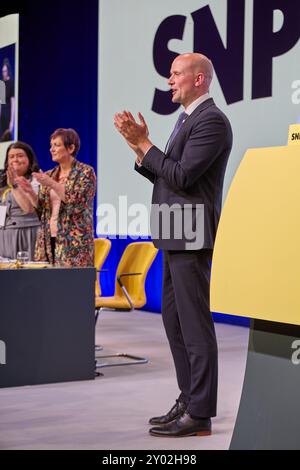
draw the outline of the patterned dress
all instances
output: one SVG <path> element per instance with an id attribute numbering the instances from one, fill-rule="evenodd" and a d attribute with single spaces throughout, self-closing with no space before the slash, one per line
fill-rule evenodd
<path id="1" fill-rule="evenodd" d="M 62 265 L 80 267 L 94 266 L 94 238 L 93 215 L 93 201 L 96 189 L 96 178 L 95 173 L 92 167 L 86 164 L 74 160 L 72 167 L 65 184 L 65 202 L 61 201 L 58 217 L 55 251 L 55 264 Z M 35 261 L 48 261 L 53 263 L 51 248 L 51 237 L 50 226 L 51 210 L 50 188 L 42 186 L 39 192 L 39 198 L 37 211 L 41 221 L 41 227 L 39 230 L 35 251 Z M 52 170 L 48 171 L 47 174 L 57 181 L 59 170 L 59 165 Z"/>

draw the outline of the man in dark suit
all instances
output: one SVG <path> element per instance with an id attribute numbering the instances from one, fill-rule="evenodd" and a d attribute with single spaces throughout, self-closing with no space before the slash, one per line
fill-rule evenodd
<path id="1" fill-rule="evenodd" d="M 150 434 L 157 436 L 172 436 L 209 435 L 211 431 L 211 420 L 216 414 L 218 370 L 216 337 L 209 305 L 209 281 L 213 246 L 221 210 L 223 179 L 232 144 L 232 133 L 229 121 L 209 96 L 209 89 L 213 74 L 213 68 L 209 59 L 201 54 L 189 53 L 177 56 L 172 65 L 168 83 L 172 91 L 172 101 L 183 105 L 185 112 L 181 113 L 164 152 L 153 145 L 148 136 L 148 129 L 143 116 L 139 113 L 140 123 L 136 122 L 131 113 L 127 111 L 115 115 L 115 126 L 138 156 L 135 169 L 154 184 L 152 202 L 151 227 L 153 240 L 156 246 L 163 249 L 164 259 L 164 271 L 162 309 L 163 320 L 174 361 L 180 394 L 175 404 L 167 414 L 150 419 L 150 424 L 156 426 L 150 429 Z"/>

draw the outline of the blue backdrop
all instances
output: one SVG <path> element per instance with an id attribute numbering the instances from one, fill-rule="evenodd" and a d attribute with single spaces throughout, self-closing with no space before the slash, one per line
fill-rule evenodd
<path id="1" fill-rule="evenodd" d="M 98 77 L 98 0 L 45 0 L 38 2 L 32 0 L 12 1 L 8 4 L 0 6 L 0 16 L 13 13 L 20 13 L 19 90 L 19 139 L 31 144 L 35 150 L 42 170 L 47 170 L 53 166 L 49 151 L 49 137 L 57 127 L 71 127 L 76 129 L 80 135 L 82 144 L 79 159 L 91 165 L 97 170 L 97 99 Z M 159 253 L 148 275 L 146 289 L 148 302 L 144 309 L 160 312 L 161 306 L 162 257 Z M 103 295 L 112 295 L 114 288 L 116 267 L 125 247 L 131 240 L 117 240 L 112 241 L 112 248 L 104 268 L 108 268 L 108 272 L 101 274 L 101 283 Z M 221 315 L 215 315 L 215 320 L 247 325 L 249 320 L 240 318 Z"/>

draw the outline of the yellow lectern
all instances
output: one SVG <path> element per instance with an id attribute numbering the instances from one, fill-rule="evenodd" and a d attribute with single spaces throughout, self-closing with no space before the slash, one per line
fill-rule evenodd
<path id="1" fill-rule="evenodd" d="M 247 151 L 234 178 L 223 209 L 217 234 L 213 258 L 211 282 L 211 311 L 252 318 L 246 373 L 239 412 L 231 445 L 232 449 L 255 449 L 300 448 L 300 412 L 298 392 L 300 388 L 300 366 L 294 361 L 296 342 L 300 336 L 300 263 L 300 125 L 291 125 L 289 132 L 288 146 L 251 149 Z"/>
<path id="2" fill-rule="evenodd" d="M 211 311 L 300 325 L 300 167 L 300 126 L 290 126 L 289 146 L 251 149 L 247 151 L 234 178 L 223 209 L 215 245 L 212 269 L 211 294 Z M 299 134 L 299 140 L 293 140 L 293 136 Z"/>

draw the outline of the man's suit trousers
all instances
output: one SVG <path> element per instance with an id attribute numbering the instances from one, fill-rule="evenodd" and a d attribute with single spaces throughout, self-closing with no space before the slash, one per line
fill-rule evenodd
<path id="1" fill-rule="evenodd" d="M 201 250 L 197 251 L 164 251 L 164 271 L 162 311 L 164 324 L 174 361 L 179 389 L 181 390 L 181 399 L 188 403 L 188 410 L 191 415 L 201 417 L 212 417 L 216 415 L 218 372 L 218 358 L 217 345 L 213 320 L 209 307 L 209 290 L 212 250 Z"/>

